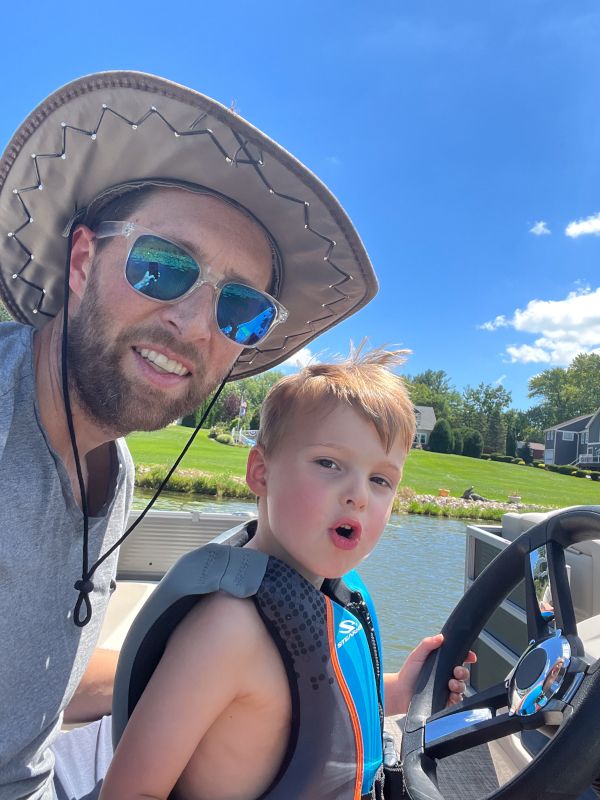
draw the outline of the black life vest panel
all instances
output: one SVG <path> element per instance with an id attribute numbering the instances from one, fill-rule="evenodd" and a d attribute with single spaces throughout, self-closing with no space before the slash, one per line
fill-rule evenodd
<path id="1" fill-rule="evenodd" d="M 288 677 L 292 708 L 290 737 L 282 764 L 270 787 L 261 796 L 261 800 L 351 800 L 382 797 L 382 744 L 383 713 L 380 650 L 373 609 L 362 593 L 340 579 L 325 581 L 321 592 L 288 565 L 261 552 L 228 545 L 211 543 L 182 557 L 165 576 L 133 622 L 120 654 L 113 700 L 113 743 L 115 748 L 131 714 L 158 663 L 172 631 L 203 595 L 222 590 L 236 597 L 252 599 L 281 656 Z M 244 530 L 242 544 L 249 538 Z"/>

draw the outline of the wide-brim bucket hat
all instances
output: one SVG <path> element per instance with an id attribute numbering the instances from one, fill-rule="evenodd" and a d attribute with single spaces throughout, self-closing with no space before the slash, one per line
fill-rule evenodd
<path id="1" fill-rule="evenodd" d="M 125 188 L 144 182 L 188 183 L 215 191 L 247 210 L 268 232 L 279 255 L 281 269 L 274 292 L 290 314 L 257 348 L 243 350 L 231 378 L 246 377 L 281 363 L 327 329 L 356 312 L 376 294 L 377 282 L 368 255 L 348 215 L 325 185 L 299 161 L 232 110 L 195 91 L 162 78 L 134 71 L 111 71 L 80 78 L 53 93 L 32 112 L 15 133 L 0 160 L 0 296 L 15 319 L 40 328 L 63 307 L 63 287 L 69 230 L 91 207 Z"/>

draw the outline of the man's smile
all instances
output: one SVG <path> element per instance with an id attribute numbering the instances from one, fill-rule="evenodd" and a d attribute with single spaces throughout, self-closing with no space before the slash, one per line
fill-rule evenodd
<path id="1" fill-rule="evenodd" d="M 147 348 L 134 347 L 134 350 L 143 358 L 152 363 L 158 371 L 177 375 L 182 377 L 190 374 L 190 370 L 180 362 L 167 356 L 160 352 Z"/>

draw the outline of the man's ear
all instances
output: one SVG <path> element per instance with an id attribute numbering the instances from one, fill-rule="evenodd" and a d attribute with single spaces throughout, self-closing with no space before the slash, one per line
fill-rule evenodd
<path id="1" fill-rule="evenodd" d="M 266 496 L 267 482 L 267 464 L 265 455 L 261 447 L 256 446 L 251 449 L 248 457 L 246 473 L 246 483 L 251 490 L 258 497 Z"/>
<path id="2" fill-rule="evenodd" d="M 71 240 L 70 271 L 69 284 L 72 293 L 80 299 L 84 292 L 89 276 L 95 252 L 95 234 L 86 225 L 78 225 L 73 232 Z"/>

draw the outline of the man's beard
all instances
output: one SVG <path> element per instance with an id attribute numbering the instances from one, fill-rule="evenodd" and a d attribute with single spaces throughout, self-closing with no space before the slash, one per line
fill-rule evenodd
<path id="1" fill-rule="evenodd" d="M 141 327 L 129 329 L 117 339 L 110 340 L 111 318 L 101 306 L 95 281 L 92 276 L 76 314 L 69 318 L 68 351 L 69 381 L 79 403 L 88 417 L 105 430 L 115 435 L 125 435 L 133 431 L 148 431 L 161 429 L 178 418 L 190 413 L 200 405 L 216 385 L 218 377 L 211 383 L 200 377 L 207 374 L 197 349 L 188 343 L 179 342 L 162 328 Z M 162 345 L 195 364 L 194 377 L 187 378 L 188 388 L 182 396 L 174 398 L 139 378 L 136 382 L 127 377 L 123 363 L 128 350 L 136 343 L 142 341 Z"/>

